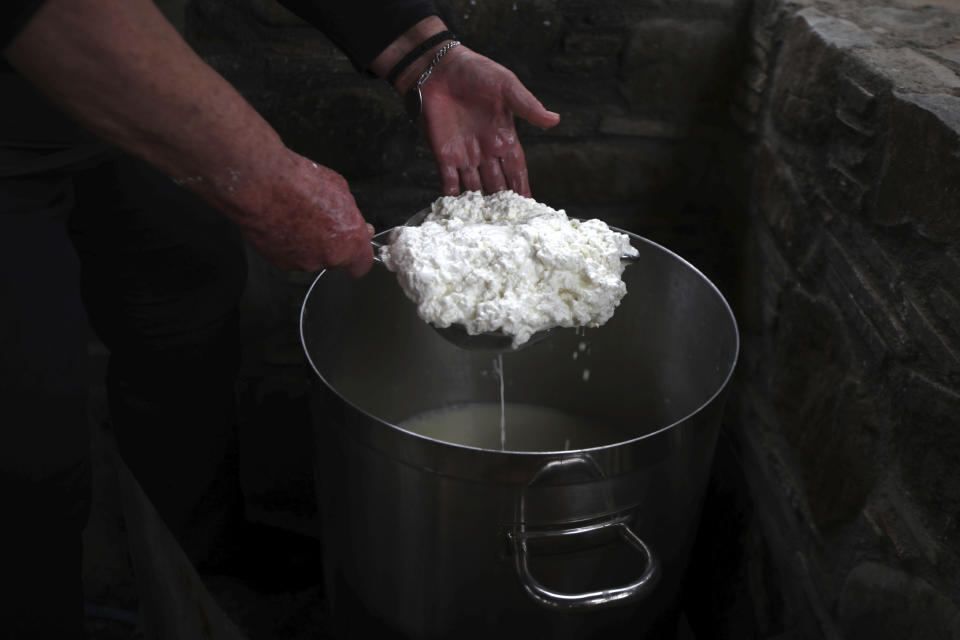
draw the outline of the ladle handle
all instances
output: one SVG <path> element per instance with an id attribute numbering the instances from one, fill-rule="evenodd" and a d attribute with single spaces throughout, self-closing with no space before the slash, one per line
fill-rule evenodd
<path id="1" fill-rule="evenodd" d="M 660 577 L 659 561 L 639 536 L 623 520 L 614 520 L 589 527 L 563 530 L 535 531 L 518 530 L 510 534 L 514 546 L 515 568 L 521 583 L 528 595 L 541 605 L 549 609 L 561 611 L 571 611 L 595 609 L 629 604 L 646 596 L 653 590 Z M 531 573 L 527 545 L 528 538 L 536 537 L 541 538 L 568 536 L 592 532 L 605 527 L 616 527 L 623 540 L 645 558 L 645 567 L 643 573 L 635 580 L 622 586 L 579 593 L 566 593 L 549 589 L 541 584 Z"/>

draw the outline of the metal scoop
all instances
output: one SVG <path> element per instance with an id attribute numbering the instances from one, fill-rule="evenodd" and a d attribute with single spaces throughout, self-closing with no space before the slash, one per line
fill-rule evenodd
<path id="1" fill-rule="evenodd" d="M 513 348 L 513 336 L 506 334 L 501 331 L 486 332 L 472 335 L 468 333 L 465 327 L 460 324 L 452 324 L 445 328 L 433 327 L 441 336 L 449 342 L 463 349 L 478 351 L 503 352 L 517 351 L 547 338 L 554 332 L 555 328 L 544 329 L 534 333 L 527 341 Z"/>
<path id="2" fill-rule="evenodd" d="M 464 325 L 455 323 L 443 328 L 431 325 L 438 334 L 453 345 L 466 350 L 492 352 L 507 352 L 519 350 L 537 343 L 549 337 L 557 327 L 545 329 L 536 332 L 526 341 L 516 347 L 513 346 L 513 336 L 500 331 L 494 331 L 475 334 L 470 334 Z M 419 226 L 430 211 L 428 207 L 420 211 L 407 220 L 403 226 Z M 379 256 L 379 251 L 383 245 L 377 241 L 371 240 L 374 250 L 374 261 L 382 265 L 383 262 Z M 638 258 L 631 256 L 621 256 L 622 260 L 633 262 Z"/>

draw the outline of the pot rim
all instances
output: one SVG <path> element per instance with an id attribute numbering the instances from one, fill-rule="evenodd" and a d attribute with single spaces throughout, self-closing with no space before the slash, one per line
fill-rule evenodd
<path id="1" fill-rule="evenodd" d="M 328 269 L 321 270 L 314 279 L 304 297 L 300 313 L 299 326 L 301 345 L 311 368 L 328 390 L 336 395 L 340 400 L 367 419 L 390 429 L 440 447 L 478 454 L 517 457 L 553 457 L 580 454 L 597 454 L 602 452 L 636 445 L 644 441 L 652 440 L 690 421 L 716 402 L 726 391 L 734 374 L 739 358 L 741 340 L 736 318 L 727 300 L 718 287 L 695 266 L 681 256 L 660 244 L 634 233 L 610 225 L 611 230 L 623 233 L 635 240 L 667 254 L 684 265 L 710 287 L 721 302 L 731 323 L 734 339 L 733 355 L 726 374 L 713 393 L 694 409 L 671 423 L 653 431 L 628 439 L 588 448 L 564 450 L 526 451 L 491 449 L 472 446 L 438 439 L 412 432 L 370 413 L 344 397 L 322 374 L 313 359 L 307 346 L 305 331 L 305 316 L 311 295 Z M 374 235 L 374 239 L 388 238 L 396 226 Z"/>

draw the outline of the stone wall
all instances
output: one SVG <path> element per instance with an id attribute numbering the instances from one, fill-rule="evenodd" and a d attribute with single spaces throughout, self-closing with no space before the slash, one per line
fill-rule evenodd
<path id="1" fill-rule="evenodd" d="M 710 570 L 738 579 L 744 592 L 728 601 L 712 600 L 726 637 L 873 638 L 960 638 L 960 418 L 960 75 L 960 14 L 943 8 L 849 2 L 759 3 L 751 29 L 751 77 L 757 78 L 757 107 L 746 125 L 756 136 L 751 148 L 749 215 L 737 301 L 744 341 L 741 364 L 718 468 L 718 477 L 705 528 L 718 527 L 729 547 L 720 552 L 700 549 L 706 558 L 736 557 L 725 570 L 716 562 Z M 723 522 L 718 506 L 732 509 L 740 521 L 735 530 Z"/>
<path id="2" fill-rule="evenodd" d="M 449 24 L 469 46 L 507 65 L 564 121 L 550 132 L 520 124 L 535 198 L 579 216 L 597 217 L 660 242 L 689 259 L 717 283 L 733 304 L 745 339 L 684 602 L 691 625 L 701 638 L 960 638 L 960 472 L 960 243 L 960 20 L 950 1 L 754 0 L 440 0 Z M 192 44 L 248 97 L 293 148 L 344 173 L 363 212 L 380 229 L 399 223 L 438 195 L 439 181 L 422 134 L 406 120 L 400 102 L 383 83 L 363 77 L 319 34 L 268 0 L 191 0 L 182 23 Z M 310 377 L 300 352 L 296 325 L 300 301 L 313 275 L 279 273 L 253 254 L 246 318 L 247 355 L 243 381 L 245 482 L 264 513 L 292 514 L 311 527 L 310 430 L 304 397 Z"/>

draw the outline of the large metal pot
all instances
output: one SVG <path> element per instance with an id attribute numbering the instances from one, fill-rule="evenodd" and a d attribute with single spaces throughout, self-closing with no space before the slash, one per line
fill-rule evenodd
<path id="1" fill-rule="evenodd" d="M 636 638 L 669 637 L 677 616 L 677 601 L 709 474 L 725 392 L 737 359 L 739 340 L 735 319 L 721 293 L 699 271 L 671 251 L 630 233 L 641 258 L 623 274 L 629 291 L 611 321 L 597 330 L 561 330 L 542 343 L 502 356 L 505 401 L 542 406 L 585 417 L 609 427 L 619 434 L 589 449 L 562 450 L 554 444 L 514 451 L 476 448 L 413 433 L 396 426 L 412 416 L 448 405 L 500 401 L 500 385 L 491 355 L 455 348 L 419 319 L 391 273 L 379 266 L 358 281 L 332 270 L 319 274 L 306 296 L 301 315 L 302 343 L 319 379 L 316 390 L 317 478 L 324 529 L 326 589 L 341 633 L 351 635 L 370 630 L 415 638 L 581 638 L 618 629 Z"/>

